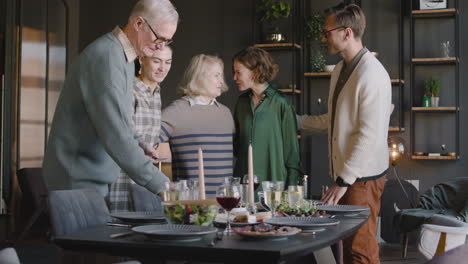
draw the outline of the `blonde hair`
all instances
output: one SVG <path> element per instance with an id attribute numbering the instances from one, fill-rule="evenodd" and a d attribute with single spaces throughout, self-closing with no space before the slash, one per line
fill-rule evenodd
<path id="1" fill-rule="evenodd" d="M 366 18 L 364 13 L 360 7 L 354 4 L 350 4 L 348 5 L 342 3 L 325 11 L 326 16 L 336 15 L 335 22 L 336 24 L 344 27 L 351 28 L 353 32 L 356 39 L 361 39 L 364 33 L 366 26 Z"/>
<path id="2" fill-rule="evenodd" d="M 168 0 L 139 0 L 135 5 L 129 17 L 129 22 L 132 18 L 140 16 L 144 18 L 157 24 L 169 23 L 172 24 L 177 24 L 179 20 L 179 15 L 172 3 Z"/>
<path id="3" fill-rule="evenodd" d="M 211 55 L 200 54 L 194 56 L 191 60 L 183 75 L 183 76 L 179 84 L 179 89 L 181 93 L 185 95 L 196 96 L 201 95 L 201 93 L 205 88 L 205 81 L 209 66 L 214 65 L 219 65 L 222 73 L 223 85 L 221 89 L 222 92 L 226 92 L 228 88 L 225 82 L 224 75 L 224 63 L 219 57 Z"/>

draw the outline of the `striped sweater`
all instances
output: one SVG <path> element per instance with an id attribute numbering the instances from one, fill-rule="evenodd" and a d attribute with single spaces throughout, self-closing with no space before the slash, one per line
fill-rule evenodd
<path id="1" fill-rule="evenodd" d="M 203 149 L 206 197 L 209 199 L 215 197 L 217 187 L 221 185 L 224 177 L 233 176 L 233 135 L 235 131 L 233 118 L 229 109 L 225 106 L 217 102 L 211 105 L 190 105 L 187 96 L 175 101 L 163 110 L 162 117 L 160 142 L 165 142 L 169 141 L 172 154 L 172 161 L 173 179 L 178 180 L 198 177 L 198 148 Z"/>

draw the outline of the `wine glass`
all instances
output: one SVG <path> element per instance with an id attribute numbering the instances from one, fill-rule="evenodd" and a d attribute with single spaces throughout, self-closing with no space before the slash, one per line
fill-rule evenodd
<path id="1" fill-rule="evenodd" d="M 272 217 L 276 216 L 276 207 L 280 205 L 282 198 L 282 193 L 284 189 L 284 182 L 279 181 L 277 182 L 263 182 L 262 186 L 264 193 L 264 197 L 266 205 L 270 208 L 272 215 Z"/>
<path id="2" fill-rule="evenodd" d="M 226 228 L 223 232 L 228 235 L 232 233 L 232 230 L 230 224 L 230 211 L 237 206 L 239 202 L 241 197 L 240 193 L 240 189 L 239 185 L 229 184 L 225 184 L 221 186 L 217 189 L 216 195 L 216 199 L 219 204 L 224 208 L 227 213 Z"/>
<path id="3" fill-rule="evenodd" d="M 258 177 L 255 175 L 253 175 L 254 183 L 254 191 L 256 191 L 260 185 L 259 180 L 258 182 Z M 249 182 L 248 178 L 248 174 L 245 174 L 242 180 L 242 184 L 248 184 Z"/>

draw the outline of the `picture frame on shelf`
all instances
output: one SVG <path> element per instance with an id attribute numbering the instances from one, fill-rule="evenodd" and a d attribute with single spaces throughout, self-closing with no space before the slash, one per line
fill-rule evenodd
<path id="1" fill-rule="evenodd" d="M 441 9 L 446 9 L 447 7 L 447 0 L 414 0 L 414 9 L 417 10 L 422 10 Z"/>

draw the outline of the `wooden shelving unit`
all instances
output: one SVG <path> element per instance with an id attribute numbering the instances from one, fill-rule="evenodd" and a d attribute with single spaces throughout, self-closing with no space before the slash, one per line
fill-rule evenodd
<path id="1" fill-rule="evenodd" d="M 411 145 L 410 150 L 413 154 L 410 158 L 421 160 L 455 160 L 459 159 L 460 153 L 460 117 L 459 100 L 460 78 L 459 67 L 460 41 L 459 0 L 449 1 L 449 8 L 424 10 L 413 10 L 414 5 L 413 1 L 410 1 L 410 14 L 409 18 L 410 28 L 410 62 L 411 82 L 410 86 L 411 118 Z M 426 67 L 431 67 L 434 69 L 443 68 L 445 72 L 454 73 L 453 85 L 443 87 L 453 93 L 454 101 L 445 102 L 452 106 L 432 107 L 418 107 L 423 87 L 420 83 L 427 78 L 424 74 Z M 438 36 L 439 32 L 446 31 L 448 27 L 444 27 L 444 23 L 441 23 L 441 18 L 444 22 L 448 20 L 453 23 L 454 32 L 449 38 L 453 44 L 451 57 L 438 57 L 440 54 L 430 49 L 426 49 L 431 52 L 429 56 L 419 57 L 421 53 L 420 48 L 425 45 L 417 38 L 416 33 L 434 35 L 434 41 L 446 41 L 447 36 Z M 432 137 L 430 142 L 420 142 L 418 139 L 427 140 L 427 137 L 420 137 L 420 133 L 424 134 L 426 130 L 437 125 L 437 122 L 452 122 L 448 120 L 454 120 L 453 124 L 445 129 L 454 129 L 453 137 L 451 133 L 446 133 L 442 138 Z M 448 151 L 455 154 L 448 156 L 430 156 L 426 154 L 436 145 L 448 143 Z M 416 153 L 424 153 L 427 155 L 413 155 Z M 415 22 L 418 20 L 424 20 L 421 22 Z M 416 122 L 420 122 L 417 127 Z M 455 40 L 452 42 L 451 37 Z M 446 81 L 449 79 L 445 76 Z M 417 51 L 415 47 L 419 47 Z"/>
<path id="2" fill-rule="evenodd" d="M 416 64 L 441 64 L 454 63 L 458 63 L 458 58 L 454 57 L 447 57 L 443 58 L 412 58 L 412 60 L 411 61 Z"/>
<path id="3" fill-rule="evenodd" d="M 413 155 L 412 154 L 411 159 L 420 160 L 456 160 L 460 158 L 456 155 L 457 156 L 437 156 L 419 155 Z"/>
<path id="4" fill-rule="evenodd" d="M 427 112 L 448 112 L 457 111 L 460 109 L 457 107 L 412 107 L 412 111 Z"/>
<path id="5" fill-rule="evenodd" d="M 391 79 L 391 83 L 394 84 L 405 84 L 405 81 L 400 79 Z"/>
<path id="6" fill-rule="evenodd" d="M 318 78 L 327 78 L 331 77 L 332 72 L 305 72 L 304 75 L 305 77 Z"/>
<path id="7" fill-rule="evenodd" d="M 448 17 L 455 16 L 458 12 L 456 8 L 448 8 L 444 9 L 440 9 L 424 10 L 412 10 L 411 14 L 412 14 L 413 17 L 422 18 L 431 18 L 444 17 Z"/>
<path id="8" fill-rule="evenodd" d="M 389 132 L 404 132 L 405 130 L 405 128 L 401 127 L 389 127 Z"/>
<path id="9" fill-rule="evenodd" d="M 253 45 L 256 47 L 266 49 L 289 49 L 293 48 L 298 49 L 302 49 L 302 46 L 296 43 L 260 43 Z"/>
<path id="10" fill-rule="evenodd" d="M 280 91 L 284 93 L 288 93 L 290 94 L 292 93 L 297 94 L 301 94 L 301 90 L 295 89 L 277 89 Z"/>

